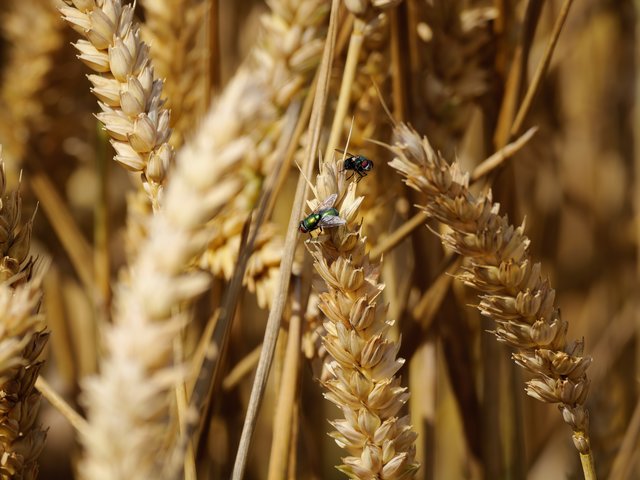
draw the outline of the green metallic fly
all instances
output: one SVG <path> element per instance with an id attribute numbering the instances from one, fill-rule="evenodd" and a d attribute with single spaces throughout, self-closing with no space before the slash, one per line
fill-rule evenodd
<path id="1" fill-rule="evenodd" d="M 331 228 L 346 224 L 346 220 L 339 217 L 339 213 L 337 209 L 333 207 L 337 199 L 337 194 L 334 193 L 326 199 L 309 215 L 300 222 L 299 227 L 299 231 L 303 233 L 308 233 L 319 228 Z"/>

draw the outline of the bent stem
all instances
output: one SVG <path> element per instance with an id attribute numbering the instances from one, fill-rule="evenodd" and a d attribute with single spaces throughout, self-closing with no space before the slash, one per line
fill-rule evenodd
<path id="1" fill-rule="evenodd" d="M 346 62 L 344 69 L 340 91 L 330 134 L 325 153 L 325 158 L 329 158 L 339 141 L 340 136 L 343 130 L 343 125 L 347 110 L 350 102 L 352 86 L 354 82 L 359 56 L 364 39 L 364 32 L 365 24 L 362 19 L 356 18 L 354 22 L 353 31 L 351 35 Z"/>
<path id="2" fill-rule="evenodd" d="M 534 97 L 537 92 L 543 78 L 547 71 L 556 45 L 572 4 L 574 0 L 565 0 L 559 15 L 557 19 L 550 39 L 547 45 L 542 59 L 538 65 L 531 83 L 527 91 L 520 107 L 517 113 L 510 132 L 510 136 L 514 136 L 519 132 L 532 103 Z"/>

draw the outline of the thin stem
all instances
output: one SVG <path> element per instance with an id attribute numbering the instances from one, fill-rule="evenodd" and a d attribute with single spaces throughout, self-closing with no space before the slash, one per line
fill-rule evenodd
<path id="1" fill-rule="evenodd" d="M 510 132 L 511 137 L 517 135 L 521 128 L 532 103 L 533 99 L 539 88 L 543 78 L 547 71 L 556 45 L 572 4 L 574 0 L 565 0 L 555 24 L 551 37 L 547 45 L 543 56 L 537 67 L 531 82 L 516 116 Z"/>
<path id="2" fill-rule="evenodd" d="M 222 386 L 223 390 L 228 391 L 232 389 L 247 375 L 252 372 L 258 363 L 260 357 L 260 353 L 262 349 L 262 343 L 256 347 L 240 361 L 236 365 L 227 375 L 222 382 Z"/>
<path id="3" fill-rule="evenodd" d="M 35 386 L 45 399 L 47 399 L 52 406 L 57 409 L 64 418 L 66 418 L 75 430 L 82 435 L 88 435 L 88 430 L 89 426 L 86 420 L 79 414 L 59 395 L 58 395 L 42 376 L 38 376 Z"/>
<path id="4" fill-rule="evenodd" d="M 289 461 L 289 455 L 291 450 L 293 419 L 297 397 L 301 349 L 301 289 L 300 280 L 298 279 L 292 304 L 293 313 L 290 320 L 282 378 L 274 416 L 272 444 L 269 463 L 268 480 L 280 480 L 286 478 Z"/>
<path id="5" fill-rule="evenodd" d="M 481 163 L 475 168 L 471 175 L 471 181 L 475 182 L 484 177 L 501 165 L 505 160 L 513 156 L 517 152 L 531 139 L 538 129 L 537 127 L 532 127 L 520 137 L 512 143 L 506 145 Z"/>
<path id="6" fill-rule="evenodd" d="M 352 87 L 355 77 L 360 52 L 364 38 L 364 31 L 365 25 L 362 19 L 356 18 L 354 22 L 353 31 L 351 35 L 346 62 L 344 69 L 340 91 L 330 134 L 325 153 L 325 158 L 329 158 L 338 144 L 343 130 L 344 121 L 350 102 Z"/>
<path id="7" fill-rule="evenodd" d="M 241 480 L 244 475 L 250 444 L 272 361 L 283 311 L 286 302 L 294 253 L 298 235 L 297 224 L 301 216 L 308 188 L 305 178 L 310 178 L 313 170 L 315 154 L 318 150 L 322 120 L 326 105 L 329 79 L 337 34 L 337 17 L 339 0 L 332 0 L 329 26 L 320 71 L 310 123 L 311 139 L 307 152 L 304 167 L 305 175 L 299 178 L 286 236 L 278 281 L 278 289 L 267 322 L 262 351 L 250 397 L 232 474 L 232 480 Z"/>
<path id="8" fill-rule="evenodd" d="M 44 171 L 36 169 L 29 176 L 33 191 L 63 246 L 71 262 L 87 292 L 99 291 L 94 287 L 94 280 L 92 256 L 91 248 L 78 227 L 68 208 L 51 181 Z"/>
<path id="9" fill-rule="evenodd" d="M 597 480 L 593 455 L 591 450 L 586 454 L 580 454 L 580 458 L 584 474 L 585 480 Z"/>
<path id="10" fill-rule="evenodd" d="M 382 239 L 370 252 L 370 257 L 375 259 L 394 248 L 400 243 L 412 232 L 427 221 L 429 217 L 427 213 L 423 211 L 420 211 L 390 234 Z"/>

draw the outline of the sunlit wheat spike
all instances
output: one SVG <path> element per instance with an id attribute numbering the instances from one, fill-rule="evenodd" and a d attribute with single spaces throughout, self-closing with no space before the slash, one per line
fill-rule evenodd
<path id="1" fill-rule="evenodd" d="M 331 161 L 322 165 L 316 184 L 317 198 L 310 202 L 310 209 L 317 208 L 320 201 L 332 195 L 338 195 L 336 207 L 347 225 L 327 230 L 327 234 L 307 243 L 309 249 L 314 258 L 314 268 L 325 284 L 319 292 L 318 308 L 325 314 L 325 334 L 323 343 L 331 358 L 327 366 L 329 376 L 322 382 L 326 389 L 325 397 L 342 410 L 344 417 L 331 422 L 335 430 L 330 434 L 348 454 L 337 468 L 353 479 L 385 478 L 392 479 L 411 478 L 419 466 L 415 461 L 415 435 L 408 416 L 400 416 L 400 411 L 408 399 L 409 393 L 406 387 L 401 386 L 398 372 L 404 364 L 404 359 L 398 358 L 399 343 L 391 339 L 388 331 L 394 322 L 385 318 L 386 308 L 380 294 L 385 286 L 378 281 L 380 264 L 371 261 L 365 252 L 366 242 L 362 235 L 358 210 L 363 198 L 356 196 L 356 182 L 347 185 L 340 163 Z"/>
<path id="2" fill-rule="evenodd" d="M 94 376 L 84 382 L 83 402 L 87 409 L 89 427 L 82 439 L 85 451 L 80 467 L 83 478 L 102 480 L 117 478 L 141 479 L 162 478 L 167 474 L 158 455 L 165 445 L 172 443 L 169 409 L 175 384 L 184 380 L 183 368 L 173 364 L 173 341 L 186 321 L 188 305 L 209 286 L 210 275 L 194 267 L 194 260 L 204 252 L 209 236 L 209 222 L 224 209 L 227 199 L 237 194 L 242 185 L 233 173 L 243 159 L 253 154 L 255 144 L 251 138 L 242 135 L 241 126 L 254 119 L 260 120 L 263 110 L 263 94 L 247 71 L 234 77 L 219 101 L 215 103 L 192 139 L 179 152 L 171 178 L 166 187 L 162 206 L 148 221 L 148 232 L 124 279 L 115 287 L 115 321 L 104 332 L 105 350 L 99 375 Z M 136 435 L 120 435 L 123 429 Z"/>
<path id="3" fill-rule="evenodd" d="M 154 208 L 158 207 L 166 173 L 174 158 L 174 150 L 168 142 L 171 134 L 170 113 L 164 106 L 162 95 L 162 81 L 155 77 L 149 54 L 149 47 L 142 41 L 138 24 L 134 19 L 133 5 L 123 5 L 121 0 L 70 0 L 59 10 L 70 26 L 85 38 L 78 41 L 75 46 L 79 53 L 78 58 L 96 73 L 88 76 L 102 112 L 96 115 L 110 136 L 116 154 L 114 159 L 127 169 L 141 174 L 143 185 Z"/>

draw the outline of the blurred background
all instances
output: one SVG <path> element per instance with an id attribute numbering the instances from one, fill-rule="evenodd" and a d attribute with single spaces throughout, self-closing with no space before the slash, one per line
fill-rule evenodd
<path id="1" fill-rule="evenodd" d="M 535 137 L 491 178 L 495 197 L 515 225 L 525 221 L 532 252 L 555 288 L 563 317 L 569 321 L 569 338 L 585 340 L 585 352 L 595 358 L 589 372 L 592 445 L 600 478 L 640 478 L 638 439 L 638 385 L 640 328 L 637 253 L 640 246 L 639 119 L 640 2 L 629 0 L 584 0 L 573 2 L 550 63 L 520 132 L 537 125 Z M 98 369 L 100 350 L 96 324 L 109 313 L 110 289 L 126 259 L 124 232 L 127 198 L 136 182 L 110 159 L 114 156 L 94 115 L 98 109 L 86 78 L 87 70 L 70 44 L 77 39 L 48 0 L 4 0 L 0 5 L 0 135 L 10 186 L 16 186 L 20 175 L 25 217 L 37 210 L 32 243 L 35 251 L 54 259 L 45 284 L 44 309 L 51 334 L 41 374 L 79 412 L 80 380 Z M 454 280 L 435 312 L 411 315 L 435 277 L 443 254 L 437 238 L 421 227 L 385 258 L 386 301 L 390 302 L 390 317 L 398 319 L 408 368 L 401 374 L 413 393 L 409 405 L 418 436 L 419 479 L 497 478 L 514 479 L 582 478 L 578 455 L 557 409 L 525 396 L 526 375 L 509 360 L 510 352 L 490 335 L 491 322 L 478 316 L 476 295 Z M 457 158 L 468 171 L 504 144 L 515 108 L 508 99 L 521 100 L 543 55 L 564 1 L 486 1 L 406 0 L 385 13 L 378 39 L 372 35 L 367 48 L 382 57 L 363 59 L 364 97 L 376 78 L 385 95 L 398 84 L 403 93 L 387 97 L 387 102 L 450 159 Z M 259 306 L 254 294 L 244 291 L 225 368 L 232 376 L 214 402 L 205 441 L 201 442 L 202 478 L 229 478 L 251 385 L 256 348 L 261 342 L 268 310 Z M 189 107 L 203 114 L 209 99 L 218 96 L 257 41 L 261 15 L 270 10 L 261 0 L 212 1 L 210 14 L 203 16 L 211 41 L 202 100 Z M 302 365 L 297 478 L 344 478 L 334 468 L 342 454 L 326 434 L 338 412 L 324 399 L 311 362 Z M 386 164 L 392 158 L 384 149 L 357 143 L 349 149 L 365 152 L 376 164 L 376 175 L 391 182 L 362 186 L 384 213 L 372 206 L 365 219 L 373 245 L 414 213 L 415 198 Z M 81 453 L 72 426 L 44 399 L 39 420 L 50 429 L 40 461 L 40 479 L 74 478 L 74 467 Z M 277 375 L 273 373 L 252 449 L 247 478 L 266 478 Z M 369 137 L 390 142 L 390 122 L 374 97 L 354 121 L 373 118 L 379 123 Z M 283 234 L 298 173 L 293 167 L 276 205 L 273 220 Z M 626 476 L 613 468 L 625 436 L 632 447 Z M 390 34 L 399 41 L 400 69 L 386 70 Z M 87 289 L 87 279 L 102 265 L 102 296 Z M 345 60 L 345 48 L 334 65 L 335 102 Z M 227 283 L 217 278 L 212 296 L 219 298 Z M 139 7 L 136 14 L 144 22 L 146 10 Z M 82 272 L 83 259 L 94 266 Z M 243 360 L 250 367 L 236 370 Z"/>

